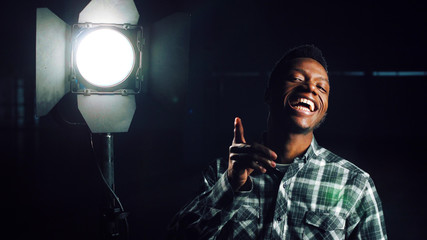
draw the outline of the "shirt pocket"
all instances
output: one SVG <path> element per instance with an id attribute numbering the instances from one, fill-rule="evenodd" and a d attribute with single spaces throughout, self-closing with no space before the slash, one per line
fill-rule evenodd
<path id="1" fill-rule="evenodd" d="M 317 212 L 309 211 L 305 213 L 304 224 L 303 239 L 322 239 L 326 240 L 333 239 L 333 240 L 340 239 L 344 239 L 344 235 L 345 219 L 339 216 L 334 215 L 326 212 Z"/>

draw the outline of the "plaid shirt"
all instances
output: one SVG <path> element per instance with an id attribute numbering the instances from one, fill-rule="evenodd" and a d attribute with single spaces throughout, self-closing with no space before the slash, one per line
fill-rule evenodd
<path id="1" fill-rule="evenodd" d="M 243 192 L 234 192 L 231 188 L 226 173 L 228 161 L 217 160 L 204 174 L 205 191 L 186 206 L 176 215 L 170 227 L 168 235 L 170 239 L 364 239 L 387 239 L 383 214 L 381 203 L 372 180 L 368 174 L 351 163 L 337 156 L 326 149 L 319 146 L 313 137 L 311 145 L 303 156 L 294 160 L 284 175 L 268 173 L 264 174 L 253 172 L 250 177 L 252 181 L 252 190 Z"/>

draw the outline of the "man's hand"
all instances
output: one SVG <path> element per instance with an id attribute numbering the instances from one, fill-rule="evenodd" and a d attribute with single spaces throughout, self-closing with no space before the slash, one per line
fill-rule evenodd
<path id="1" fill-rule="evenodd" d="M 232 144 L 229 149 L 229 163 L 227 172 L 229 181 L 234 191 L 241 190 L 249 190 L 251 184 L 248 177 L 254 170 L 258 170 L 263 173 L 267 172 L 266 168 L 270 167 L 274 167 L 277 165 L 274 161 L 277 157 L 276 153 L 263 145 L 255 143 L 251 145 L 247 144 L 244 135 L 243 125 L 240 118 L 236 117 L 234 125 L 234 136 Z"/>

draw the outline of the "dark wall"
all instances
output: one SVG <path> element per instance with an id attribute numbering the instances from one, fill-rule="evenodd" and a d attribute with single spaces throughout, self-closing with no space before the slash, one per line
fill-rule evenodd
<path id="1" fill-rule="evenodd" d="M 165 101 L 150 90 L 150 73 L 148 68 L 145 82 L 147 89 L 137 97 L 137 109 L 129 133 L 115 134 L 116 182 L 117 192 L 126 210 L 130 212 L 129 219 L 131 239 L 162 239 L 167 225 L 175 212 L 195 195 L 200 171 L 216 157 L 226 155 L 233 133 L 233 120 L 236 115 L 242 117 L 248 140 L 257 141 L 266 124 L 267 108 L 263 101 L 264 90 L 269 73 L 273 65 L 287 49 L 303 43 L 313 43 L 322 49 L 329 65 L 331 86 L 330 107 L 327 120 L 315 135 L 320 144 L 356 164 L 371 174 L 383 203 L 388 231 L 390 239 L 420 239 L 423 233 L 421 225 L 427 209 L 419 202 L 423 197 L 425 164 L 424 149 L 426 129 L 425 90 L 427 86 L 426 65 L 425 5 L 420 1 L 394 3 L 374 1 L 343 3 L 336 5 L 321 3 L 274 1 L 135 1 L 141 15 L 140 23 L 148 30 L 157 21 L 177 11 L 191 13 L 191 26 L 188 79 L 164 86 L 166 92 L 174 92 L 171 86 L 186 86 L 178 91 L 180 101 Z M 2 34 L 1 62 L 3 86 L 0 90 L 0 126 L 2 133 L 0 148 L 2 168 L 6 192 L 2 201 L 7 219 L 6 231 L 17 239 L 37 238 L 50 239 L 97 239 L 100 231 L 99 220 L 101 209 L 105 204 L 105 189 L 94 161 L 90 144 L 90 133 L 86 126 L 71 126 L 61 121 L 61 117 L 73 122 L 84 122 L 76 109 L 75 95 L 67 95 L 57 106 L 58 113 L 34 119 L 35 57 L 35 8 L 48 7 L 69 24 L 77 22 L 78 13 L 89 1 L 28 1 L 17 4 L 9 4 L 7 13 L 0 17 L 5 24 L 6 34 Z M 375 71 L 419 71 L 425 75 L 407 77 L 395 76 L 383 77 L 375 76 Z M 355 76 L 344 76 L 347 72 L 363 72 Z"/>

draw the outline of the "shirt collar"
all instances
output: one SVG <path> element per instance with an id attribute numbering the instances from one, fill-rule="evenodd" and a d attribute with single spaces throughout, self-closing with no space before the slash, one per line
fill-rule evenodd
<path id="1" fill-rule="evenodd" d="M 309 147 L 306 151 L 303 156 L 295 158 L 294 162 L 301 162 L 306 163 L 309 159 L 318 157 L 321 148 L 318 144 L 313 134 L 313 137 Z"/>

